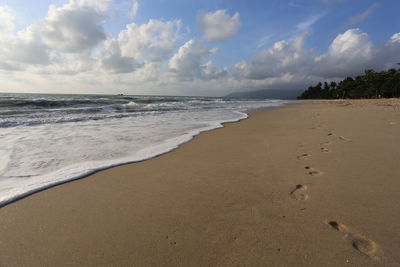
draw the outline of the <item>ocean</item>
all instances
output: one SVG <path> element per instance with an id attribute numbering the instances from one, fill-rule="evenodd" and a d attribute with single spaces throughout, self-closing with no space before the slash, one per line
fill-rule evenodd
<path id="1" fill-rule="evenodd" d="M 247 117 L 248 112 L 285 105 L 290 101 L 278 100 L 254 100 L 207 97 L 136 96 L 120 95 L 65 95 L 43 94 L 0 94 L 0 206 L 25 196 L 57 184 L 84 177 L 96 171 L 121 164 L 142 161 L 170 151 L 191 139 L 200 132 L 222 127 L 222 123 L 238 121 Z"/>

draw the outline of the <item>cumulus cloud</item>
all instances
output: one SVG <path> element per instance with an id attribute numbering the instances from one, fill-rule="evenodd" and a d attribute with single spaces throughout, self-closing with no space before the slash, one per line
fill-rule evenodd
<path id="1" fill-rule="evenodd" d="M 375 65 L 377 68 L 384 69 L 396 67 L 398 67 L 397 63 L 400 63 L 400 32 L 392 35 L 390 39 L 381 47 L 376 50 L 378 50 L 375 56 Z"/>
<path id="2" fill-rule="evenodd" d="M 396 33 L 392 35 L 389 41 L 391 43 L 400 43 L 400 33 Z"/>
<path id="3" fill-rule="evenodd" d="M 251 60 L 247 62 L 241 62 L 235 65 L 235 70 L 236 74 L 239 78 L 243 78 L 255 80 L 261 80 L 266 78 L 275 77 L 285 73 L 301 73 L 306 71 L 310 68 L 310 64 L 312 56 L 312 51 L 308 51 L 304 49 L 304 41 L 307 34 L 302 34 L 288 41 L 284 40 L 277 42 L 271 47 L 253 56 Z"/>
<path id="4" fill-rule="evenodd" d="M 181 31 L 182 27 L 180 20 L 165 21 L 153 19 L 144 24 L 134 23 L 129 24 L 114 36 L 106 32 L 103 25 L 112 10 L 109 6 L 112 0 L 69 0 L 66 4 L 59 6 L 51 6 L 45 17 L 18 32 L 14 32 L 14 12 L 5 6 L 0 7 L 0 75 L 5 85 L 14 88 L 46 88 L 50 91 L 54 88 L 67 91 L 77 87 L 77 94 L 87 87 L 88 92 L 107 92 L 107 88 L 111 90 L 117 84 L 128 88 L 134 84 L 137 93 L 220 94 L 233 90 L 270 89 L 303 89 L 311 84 L 328 79 L 334 79 L 362 73 L 366 68 L 373 68 L 377 70 L 395 67 L 400 60 L 400 33 L 393 34 L 388 41 L 380 45 L 375 45 L 367 34 L 358 29 L 350 29 L 338 35 L 331 43 L 325 53 L 319 53 L 306 47 L 307 32 L 269 45 L 270 35 L 265 36 L 258 44 L 256 54 L 248 59 L 229 67 L 221 67 L 210 59 L 218 50 L 208 48 L 204 42 L 193 40 L 180 40 L 187 35 Z M 228 14 L 226 10 L 219 10 L 212 12 L 199 14 L 197 21 L 200 30 L 204 35 L 204 41 L 221 41 L 235 34 L 240 26 L 239 14 Z M 297 32 L 309 30 L 325 14 L 315 14 L 297 25 Z M 136 1 L 130 0 L 124 3 L 132 4 L 131 9 L 117 10 L 126 15 L 129 11 L 132 18 L 136 16 L 139 5 Z M 376 7 L 371 5 L 370 9 L 351 19 L 354 23 L 369 16 Z M 179 41 L 187 41 L 182 45 L 178 47 Z M 323 0 L 327 2 L 338 2 L 338 0 Z M 22 76 L 16 71 L 24 71 Z"/>
<path id="5" fill-rule="evenodd" d="M 400 33 L 393 34 L 389 40 L 382 45 L 374 45 L 371 40 L 368 34 L 358 29 L 350 29 L 342 34 L 339 34 L 333 41 L 328 50 L 328 52 L 315 58 L 315 69 L 314 74 L 327 78 L 334 77 L 342 77 L 360 74 L 367 69 L 373 69 L 380 70 L 395 67 L 395 64 L 400 61 Z"/>
<path id="6" fill-rule="evenodd" d="M 103 68 L 107 71 L 114 73 L 128 73 L 134 71 L 136 67 L 135 61 L 131 58 L 122 56 L 120 47 L 117 40 L 110 39 L 105 41 L 101 57 L 101 64 Z"/>
<path id="7" fill-rule="evenodd" d="M 113 73 L 127 73 L 136 71 L 135 77 L 142 81 L 153 80 L 155 75 L 159 70 L 159 64 L 152 64 L 152 62 L 160 62 L 165 60 L 170 57 L 173 52 L 176 48 L 177 41 L 180 37 L 181 22 L 178 20 L 167 21 L 149 20 L 149 22 L 144 24 L 138 24 L 132 23 L 127 25 L 125 30 L 121 31 L 117 38 L 109 38 L 104 42 L 101 57 L 101 66 L 107 71 Z"/>
<path id="8" fill-rule="evenodd" d="M 135 81 L 146 82 L 152 81 L 156 81 L 160 80 L 160 76 L 162 76 L 162 65 L 158 62 L 146 62 L 139 68 L 134 72 L 133 77 Z"/>
<path id="9" fill-rule="evenodd" d="M 71 6 L 80 7 L 88 7 L 96 9 L 96 11 L 101 12 L 103 12 L 107 10 L 110 5 L 113 1 L 114 0 L 70 0 L 69 3 Z"/>
<path id="10" fill-rule="evenodd" d="M 400 33 L 393 34 L 389 40 L 385 44 L 378 46 L 373 44 L 368 34 L 363 32 L 359 29 L 351 29 L 337 36 L 330 46 L 327 53 L 316 58 L 316 74 L 326 77 L 341 77 L 355 75 L 359 74 L 367 69 L 373 69 L 380 70 L 395 67 L 395 64 L 400 61 Z"/>
<path id="11" fill-rule="evenodd" d="M 105 37 L 104 29 L 101 25 L 106 16 L 106 10 L 110 0 L 104 0 L 96 1 L 92 0 L 71 0 L 63 6 L 58 7 L 51 5 L 45 18 L 29 26 L 25 29 L 15 34 L 10 33 L 2 36 L 0 40 L 0 58 L 3 63 L 0 67 L 8 69 L 25 69 L 32 65 L 55 65 L 61 57 L 60 53 L 87 53 L 97 46 Z M 12 27 L 8 26 L 9 30 Z"/>
<path id="12" fill-rule="evenodd" d="M 50 6 L 47 17 L 35 25 L 35 29 L 41 36 L 44 43 L 45 44 L 50 47 L 65 52 L 81 52 L 85 50 L 91 49 L 97 45 L 106 38 L 106 37 L 102 24 L 106 17 L 105 12 L 105 1 L 85 1 L 71 0 L 70 2 L 61 7 Z"/>
<path id="13" fill-rule="evenodd" d="M 353 75 L 360 72 L 360 70 L 372 67 L 374 55 L 374 48 L 369 36 L 365 33 L 358 29 L 350 29 L 336 37 L 330 46 L 327 53 L 316 58 L 317 72 L 324 77 L 342 77 L 348 75 Z"/>
<path id="14" fill-rule="evenodd" d="M 189 40 L 191 41 L 186 42 L 170 60 L 169 63 L 169 69 L 174 80 L 179 81 L 190 81 L 196 79 L 215 79 L 221 77 L 226 74 L 226 70 L 218 70 L 212 62 L 208 62 L 207 64 L 203 64 L 204 59 L 209 56 L 216 53 L 218 51 L 215 49 L 208 49 L 200 43 L 193 40 Z"/>
<path id="15" fill-rule="evenodd" d="M 234 75 L 237 83 L 244 87 L 256 89 L 276 88 L 304 88 L 310 84 L 328 79 L 337 79 L 360 74 L 365 70 L 370 68 L 378 70 L 395 67 L 396 63 L 400 62 L 400 33 L 393 34 L 389 40 L 384 44 L 379 46 L 373 44 L 368 34 L 363 32 L 359 29 L 350 29 L 335 38 L 329 47 L 327 52 L 319 55 L 313 50 L 308 50 L 304 49 L 304 43 L 306 35 L 300 35 L 290 40 L 285 40 L 277 42 L 271 47 L 253 56 L 250 60 L 237 63 L 233 69 Z"/>
<path id="16" fill-rule="evenodd" d="M 240 26 L 240 22 L 239 13 L 236 12 L 232 17 L 224 10 L 217 10 L 214 12 L 207 12 L 209 13 L 202 12 L 198 14 L 197 20 L 197 24 L 200 31 L 204 34 L 204 38 L 208 41 L 221 41 L 226 39 L 236 34 Z"/>
<path id="17" fill-rule="evenodd" d="M 6 70 L 7 69 L 23 69 L 25 64 L 42 65 L 49 63 L 50 57 L 47 47 L 41 42 L 40 38 L 33 28 L 34 27 L 29 27 L 25 30 L 20 32 L 16 35 L 5 35 L 0 38 L 0 58 L 3 63 L 3 66 L 7 66 Z"/>
<path id="18" fill-rule="evenodd" d="M 121 56 L 128 57 L 139 59 L 146 59 L 152 61 L 159 61 L 167 58 L 176 49 L 176 43 L 180 36 L 181 23 L 180 20 L 162 21 L 152 19 L 146 24 L 138 25 L 134 23 L 127 25 L 126 29 L 120 32 L 118 38 L 119 45 L 121 49 Z"/>
<path id="19" fill-rule="evenodd" d="M 25 29 L 15 34 L 9 32 L 1 33 L 0 44 L 0 68 L 7 70 L 27 70 L 36 72 L 47 73 L 71 74 L 99 68 L 111 73 L 131 73 L 137 70 L 139 74 L 134 75 L 141 80 L 149 80 L 154 79 L 154 75 L 159 69 L 157 64 L 151 64 L 151 62 L 164 61 L 172 55 L 176 48 L 176 44 L 180 36 L 181 22 L 177 20 L 165 21 L 151 20 L 147 23 L 138 25 L 134 23 L 127 25 L 125 30 L 121 31 L 116 38 L 107 37 L 103 25 L 104 21 L 107 17 L 108 7 L 112 0 L 70 0 L 69 2 L 59 7 L 53 5 L 49 6 L 48 13 L 46 17 L 32 24 Z M 11 10 L 3 6 L 0 10 L 0 18 L 3 18 L 3 30 L 9 31 L 13 29 Z M 137 11 L 138 4 L 134 1 L 133 8 Z M 148 75 L 143 74 L 148 70 Z"/>
<path id="20" fill-rule="evenodd" d="M 228 73 L 226 68 L 224 68 L 221 70 L 219 70 L 215 64 L 211 61 L 208 61 L 207 63 L 201 66 L 202 71 L 201 73 L 203 78 L 207 80 L 213 80 L 218 79 L 224 77 Z"/>
<path id="21" fill-rule="evenodd" d="M 7 6 L 0 6 L 0 35 L 2 32 L 6 32 L 7 33 L 13 31 L 15 26 L 14 24 L 15 16 L 13 10 Z"/>
<path id="22" fill-rule="evenodd" d="M 56 74 L 63 75 L 72 75 L 81 74 L 93 70 L 93 66 L 95 61 L 91 56 L 89 52 L 85 53 L 79 54 L 51 54 L 51 60 L 49 64 L 43 65 L 30 66 L 29 71 L 33 73 L 37 73 L 41 75 L 52 75 Z"/>

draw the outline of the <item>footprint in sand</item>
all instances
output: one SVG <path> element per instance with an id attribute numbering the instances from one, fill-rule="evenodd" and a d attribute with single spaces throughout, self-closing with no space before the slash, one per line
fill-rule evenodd
<path id="1" fill-rule="evenodd" d="M 310 197 L 309 196 L 306 192 L 307 190 L 307 186 L 304 186 L 300 184 L 298 184 L 290 193 L 290 194 L 294 199 L 299 200 L 306 200 Z"/>
<path id="2" fill-rule="evenodd" d="M 326 153 L 330 152 L 330 150 L 329 149 L 325 147 L 321 147 L 320 150 L 321 152 Z"/>
<path id="3" fill-rule="evenodd" d="M 330 152 L 330 149 L 327 147 L 330 146 L 330 142 L 328 141 L 326 142 L 324 142 L 320 143 L 320 151 L 325 153 Z"/>
<path id="4" fill-rule="evenodd" d="M 167 240 L 169 240 L 169 244 L 173 246 L 177 245 L 177 242 L 173 240 L 170 240 L 170 238 L 167 234 L 165 238 Z"/>
<path id="5" fill-rule="evenodd" d="M 308 174 L 312 176 L 318 176 L 322 174 L 322 172 L 315 169 L 309 166 L 307 166 L 303 167 L 307 170 L 308 170 Z"/>
<path id="6" fill-rule="evenodd" d="M 306 160 L 310 158 L 312 156 L 306 153 L 303 154 L 302 154 L 298 156 L 297 157 L 298 160 Z"/>
<path id="7" fill-rule="evenodd" d="M 350 142 L 353 140 L 346 138 L 342 136 L 339 136 L 339 139 L 343 141 Z"/>
<path id="8" fill-rule="evenodd" d="M 374 241 L 367 238 L 362 235 L 355 232 L 351 230 L 345 225 L 339 222 L 335 221 L 329 221 L 328 224 L 334 229 L 345 234 L 346 239 L 350 242 L 353 248 L 362 253 L 375 260 L 379 260 L 381 258 L 382 254 L 378 246 Z"/>

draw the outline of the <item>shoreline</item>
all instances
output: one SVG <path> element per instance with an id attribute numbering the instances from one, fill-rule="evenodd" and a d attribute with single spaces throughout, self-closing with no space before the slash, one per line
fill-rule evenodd
<path id="1" fill-rule="evenodd" d="M 0 208 L 0 233 L 3 237 L 0 246 L 0 265 L 11 266 L 29 265 L 34 266 L 68 265 L 103 266 L 111 265 L 168 266 L 230 266 L 234 265 L 255 266 L 341 266 L 349 263 L 355 266 L 396 266 L 400 261 L 399 229 L 400 209 L 397 204 L 400 199 L 399 182 L 396 178 L 399 171 L 399 100 L 361 102 L 347 101 L 301 101 L 300 103 L 249 114 L 249 118 L 238 123 L 229 123 L 220 128 L 204 132 L 170 152 L 142 162 L 110 168 L 81 179 L 45 190 Z"/>
<path id="2" fill-rule="evenodd" d="M 237 113 L 241 113 L 242 117 L 235 119 L 222 122 L 216 122 L 212 125 L 194 130 L 189 133 L 180 136 L 173 139 L 180 138 L 185 138 L 175 144 L 170 146 L 167 148 L 155 153 L 154 155 L 137 160 L 125 160 L 125 161 L 121 158 L 121 162 L 109 164 L 102 167 L 97 168 L 93 170 L 86 170 L 82 172 L 82 174 L 69 178 L 63 179 L 60 181 L 55 181 L 41 187 L 32 189 L 17 196 L 15 196 L 6 200 L 0 200 L 0 208 L 4 207 L 8 205 L 37 193 L 68 183 L 83 179 L 90 176 L 102 171 L 113 168 L 130 164 L 138 163 L 153 159 L 163 155 L 171 152 L 177 149 L 181 146 L 188 142 L 192 141 L 195 137 L 205 132 L 212 131 L 217 129 L 222 128 L 231 123 L 237 123 L 241 121 L 249 118 L 250 114 L 264 111 L 276 108 L 280 108 L 286 106 L 296 104 L 294 103 L 286 103 L 281 106 L 275 107 L 276 106 L 270 107 L 260 108 L 252 110 L 248 110 L 241 112 L 237 111 Z M 45 176 L 52 176 L 63 169 L 44 175 Z M 163 147 L 166 143 L 171 143 L 171 138 L 162 143 L 161 146 Z M 152 149 L 160 145 L 150 147 Z"/>

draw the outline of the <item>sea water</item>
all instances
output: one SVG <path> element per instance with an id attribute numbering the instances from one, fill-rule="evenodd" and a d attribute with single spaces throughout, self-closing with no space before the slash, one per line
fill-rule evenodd
<path id="1" fill-rule="evenodd" d="M 285 105 L 288 101 L 278 100 L 255 100 L 197 97 L 136 96 L 86 95 L 7 94 L 0 94 L 0 206 L 27 195 L 54 185 L 83 177 L 98 170 L 125 163 L 141 161 L 167 152 L 188 141 L 200 132 L 221 127 L 223 122 L 233 122 L 246 118 L 249 111 Z"/>

